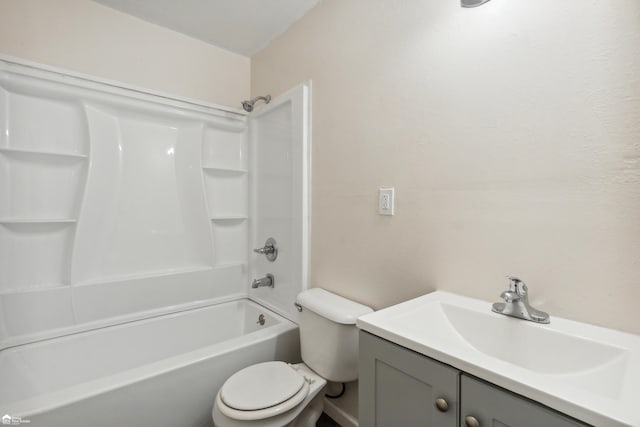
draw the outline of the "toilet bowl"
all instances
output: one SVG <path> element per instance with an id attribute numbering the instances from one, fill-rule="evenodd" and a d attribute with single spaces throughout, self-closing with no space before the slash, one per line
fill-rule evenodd
<path id="1" fill-rule="evenodd" d="M 314 372 L 302 363 L 293 365 L 277 361 L 253 365 L 237 372 L 227 380 L 216 396 L 212 415 L 215 425 L 221 427 L 241 427 L 252 426 L 271 427 L 294 426 L 299 427 L 314 426 L 322 411 L 322 402 L 326 380 Z"/>
<path id="2" fill-rule="evenodd" d="M 216 396 L 212 412 L 213 424 L 219 427 L 281 427 L 286 426 L 313 427 L 323 410 L 324 389 L 328 381 L 347 382 L 357 380 L 358 334 L 355 322 L 357 317 L 372 312 L 370 308 L 319 288 L 314 288 L 300 293 L 296 302 L 302 308 L 299 323 L 302 363 L 293 365 L 278 361 L 265 362 L 250 366 L 235 373 L 226 381 Z"/>

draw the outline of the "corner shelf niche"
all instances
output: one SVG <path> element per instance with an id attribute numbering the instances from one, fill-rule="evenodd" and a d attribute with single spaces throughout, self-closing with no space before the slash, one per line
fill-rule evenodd
<path id="1" fill-rule="evenodd" d="M 0 248 L 0 269 L 3 273 L 0 282 L 0 293 L 24 290 L 58 287 L 69 284 L 72 246 L 75 232 L 75 220 L 51 220 L 1 219 L 0 224 L 0 241 L 4 242 Z"/>
<path id="2" fill-rule="evenodd" d="M 0 176 L 4 180 L 0 185 L 0 219 L 29 221 L 76 220 L 78 211 L 88 165 L 87 156 L 73 154 L 29 151 L 7 148 L 0 148 Z"/>
<path id="3" fill-rule="evenodd" d="M 248 262 L 248 182 L 247 157 L 247 134 L 245 130 L 241 132 L 227 130 L 206 126 L 203 133 L 202 152 L 202 161 L 203 177 L 213 238 L 216 250 L 215 259 L 215 265 L 245 264 Z"/>
<path id="4" fill-rule="evenodd" d="M 232 131 L 207 125 L 204 129 L 202 145 L 202 164 L 204 169 L 215 169 L 227 172 L 246 172 L 248 163 L 247 158 L 247 134 L 246 129 Z"/>
<path id="5" fill-rule="evenodd" d="M 88 133 L 84 107 L 77 101 L 51 93 L 40 93 L 25 84 L 11 84 L 11 81 L 0 78 L 0 101 L 4 108 L 0 108 L 0 243 L 0 294 L 66 286 L 70 284 L 71 259 L 78 215 L 88 169 Z"/>
<path id="6" fill-rule="evenodd" d="M 212 227 L 214 239 L 216 247 L 216 265 L 246 264 L 247 260 L 248 244 L 248 228 L 246 219 L 240 218 L 231 219 L 227 218 L 225 219 L 212 219 Z"/>

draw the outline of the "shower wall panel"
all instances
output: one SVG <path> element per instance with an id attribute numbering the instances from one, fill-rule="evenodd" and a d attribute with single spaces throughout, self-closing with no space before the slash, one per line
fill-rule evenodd
<path id="1" fill-rule="evenodd" d="M 246 293 L 248 233 L 247 116 L 212 107 L 128 89 L 90 79 L 0 60 L 0 348 L 237 297 Z"/>
<path id="2" fill-rule="evenodd" d="M 299 293 L 309 287 L 308 263 L 309 265 L 310 174 L 310 82 L 306 82 L 273 99 L 268 105 L 261 106 L 253 112 L 250 127 L 250 151 L 251 191 L 250 216 L 251 220 L 250 240 L 255 247 L 261 247 L 269 236 L 275 238 L 278 248 L 278 259 L 271 263 L 264 255 L 252 254 L 250 265 L 251 277 L 262 277 L 269 273 L 275 275 L 275 288 L 250 289 L 251 298 L 297 322 L 299 313 L 293 303 Z"/>

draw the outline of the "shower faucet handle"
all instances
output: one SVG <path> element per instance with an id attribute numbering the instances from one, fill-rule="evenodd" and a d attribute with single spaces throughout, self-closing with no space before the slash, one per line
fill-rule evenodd
<path id="1" fill-rule="evenodd" d="M 260 254 L 269 254 L 274 252 L 275 250 L 276 249 L 272 246 L 265 246 L 265 247 L 253 249 L 254 252 Z"/>
<path id="2" fill-rule="evenodd" d="M 272 262 L 276 260 L 278 253 L 277 243 L 274 238 L 269 237 L 265 242 L 264 247 L 260 248 L 252 249 L 256 253 L 265 255 L 268 261 Z"/>

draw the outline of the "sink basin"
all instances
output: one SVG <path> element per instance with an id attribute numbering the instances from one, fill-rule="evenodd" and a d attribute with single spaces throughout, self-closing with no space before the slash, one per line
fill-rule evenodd
<path id="1" fill-rule="evenodd" d="M 444 303 L 435 308 L 441 310 L 443 317 L 462 339 L 475 349 L 485 354 L 538 373 L 567 375 L 607 367 L 611 368 L 618 365 L 610 362 L 621 361 L 628 350 L 599 342 L 559 332 L 540 325 L 513 318 L 505 319 L 502 315 L 495 316 L 489 311 L 478 312 L 464 307 Z"/>
<path id="2" fill-rule="evenodd" d="M 594 425 L 627 426 L 640 426 L 640 420 L 635 407 L 640 400 L 640 337 L 552 316 L 550 325 L 539 324 L 491 312 L 491 303 L 439 291 L 360 317 L 357 322 L 359 328 L 448 364 Z"/>

